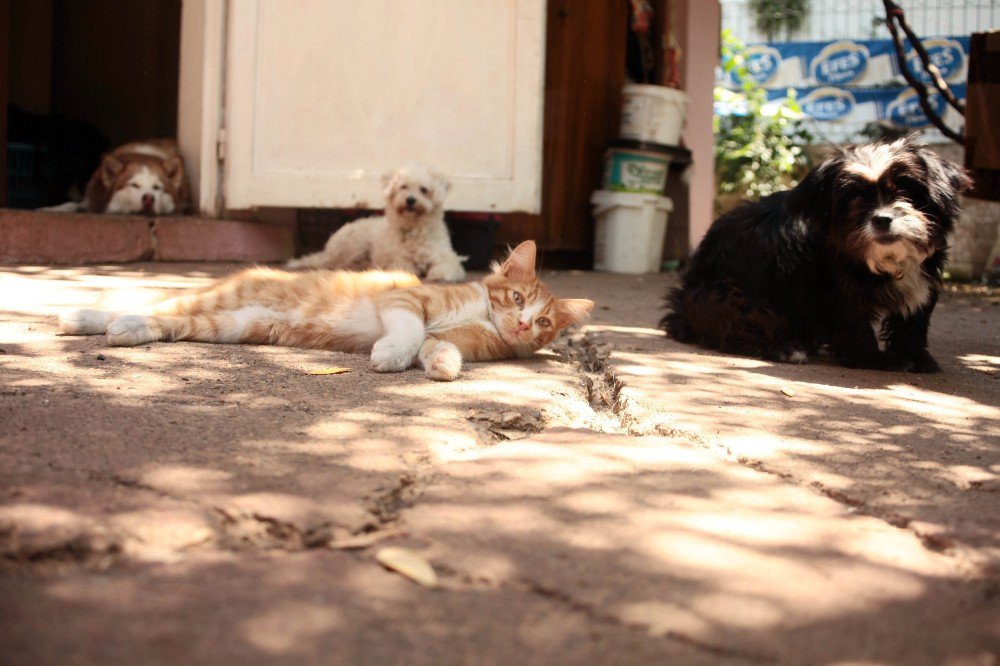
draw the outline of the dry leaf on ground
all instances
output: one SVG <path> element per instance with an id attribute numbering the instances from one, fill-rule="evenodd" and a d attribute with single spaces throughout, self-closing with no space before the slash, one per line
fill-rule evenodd
<path id="1" fill-rule="evenodd" d="M 438 580 L 436 574 L 428 561 L 420 555 L 410 550 L 396 547 L 385 547 L 376 553 L 376 560 L 385 567 L 397 572 L 426 587 L 433 588 L 438 586 Z"/>
<path id="2" fill-rule="evenodd" d="M 307 374 L 312 375 L 331 375 L 347 373 L 351 371 L 351 368 L 341 367 L 329 367 L 331 368 L 326 368 L 309 371 L 308 370 Z"/>

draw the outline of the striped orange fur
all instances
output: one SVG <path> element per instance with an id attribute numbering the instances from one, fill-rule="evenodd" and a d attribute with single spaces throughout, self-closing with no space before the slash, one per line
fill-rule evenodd
<path id="1" fill-rule="evenodd" d="M 295 273 L 263 268 L 250 269 L 156 305 L 144 315 L 126 315 L 89 310 L 73 310 L 60 317 L 60 331 L 65 334 L 107 334 L 110 345 L 136 345 L 158 340 L 264 344 L 370 353 L 375 371 L 400 371 L 419 361 L 432 379 L 455 379 L 463 361 L 489 361 L 529 355 L 554 339 L 559 330 L 582 319 L 594 304 L 585 299 L 556 299 L 534 273 L 536 245 L 529 240 L 519 246 L 482 281 L 455 285 L 422 285 L 414 275 L 405 272 L 375 271 L 362 272 L 322 271 Z"/>

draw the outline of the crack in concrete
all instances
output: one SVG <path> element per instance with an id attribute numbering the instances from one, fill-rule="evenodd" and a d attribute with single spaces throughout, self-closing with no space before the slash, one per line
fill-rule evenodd
<path id="1" fill-rule="evenodd" d="M 362 527 L 357 533 L 366 533 L 377 532 L 400 522 L 403 510 L 413 506 L 423 493 L 423 489 L 433 480 L 433 462 L 430 454 L 425 452 L 412 459 L 408 464 L 410 469 L 397 477 L 393 483 L 367 498 L 367 509 L 373 520 Z"/>
<path id="2" fill-rule="evenodd" d="M 668 639 L 697 651 L 717 657 L 743 660 L 755 663 L 776 663 L 778 659 L 776 655 L 720 645 L 699 639 L 677 630 L 652 631 L 650 627 L 639 622 L 626 621 L 614 614 L 600 610 L 591 604 L 581 601 L 563 590 L 523 576 L 512 580 L 494 580 L 476 576 L 469 572 L 441 562 L 435 562 L 434 567 L 438 573 L 453 581 L 459 581 L 454 589 L 486 591 L 502 588 L 511 589 L 544 598 L 565 610 L 583 616 L 587 622 L 615 626 L 653 638 Z"/>
<path id="3" fill-rule="evenodd" d="M 974 552 L 959 545 L 953 539 L 914 528 L 914 518 L 868 505 L 867 501 L 826 485 L 818 481 L 809 481 L 791 473 L 775 469 L 763 462 L 738 454 L 722 442 L 704 437 L 699 433 L 676 428 L 666 423 L 662 414 L 652 414 L 626 395 L 627 384 L 618 378 L 609 362 L 612 351 L 598 339 L 599 334 L 586 333 L 567 337 L 552 347 L 573 361 L 576 369 L 585 382 L 588 398 L 594 409 L 608 416 L 613 424 L 610 430 L 601 429 L 596 432 L 615 432 L 636 436 L 655 434 L 673 438 L 683 438 L 719 457 L 739 464 L 753 470 L 780 478 L 800 487 L 806 487 L 844 506 L 849 512 L 874 518 L 893 527 L 909 531 L 929 550 L 962 560 L 962 564 L 977 575 L 985 575 L 986 571 Z"/>
<path id="4" fill-rule="evenodd" d="M 256 550 L 275 550 L 296 551 L 324 547 L 332 541 L 334 536 L 334 525 L 329 522 L 324 522 L 304 528 L 290 521 L 283 520 L 252 511 L 247 512 L 235 511 L 220 507 L 211 507 L 220 518 L 218 546 L 226 550 L 241 552 Z"/>
<path id="5" fill-rule="evenodd" d="M 649 627 L 640 623 L 624 621 L 615 615 L 597 610 L 592 606 L 575 598 L 563 591 L 526 578 L 521 578 L 516 583 L 516 587 L 548 599 L 569 610 L 583 615 L 592 621 L 615 625 L 656 637 L 658 635 L 682 644 L 697 651 L 720 657 L 740 659 L 756 663 L 775 663 L 778 659 L 776 655 L 761 653 L 720 645 L 699 639 L 675 630 L 668 630 L 660 634 L 651 634 Z"/>
<path id="6" fill-rule="evenodd" d="M 393 484 L 368 498 L 368 511 L 375 519 L 374 526 L 380 527 L 397 522 L 403 509 L 413 506 L 422 492 L 415 474 L 408 472 L 399 476 Z"/>
<path id="7" fill-rule="evenodd" d="M 8 526 L 0 530 L 0 559 L 11 564 L 34 565 L 57 564 L 70 564 L 89 568 L 106 569 L 119 560 L 123 551 L 121 539 L 109 530 L 102 528 L 91 528 L 74 535 L 61 538 L 54 541 L 33 539 L 30 535 L 23 535 L 17 526 Z"/>

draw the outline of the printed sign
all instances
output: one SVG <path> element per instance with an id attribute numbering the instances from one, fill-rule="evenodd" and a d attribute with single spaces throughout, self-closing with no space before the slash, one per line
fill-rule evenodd
<path id="1" fill-rule="evenodd" d="M 849 115 L 855 107 L 855 100 L 851 92 L 834 87 L 825 87 L 812 90 L 799 102 L 804 114 L 814 119 L 827 121 L 836 120 Z"/>
<path id="2" fill-rule="evenodd" d="M 925 40 L 921 43 L 927 52 L 930 60 L 938 69 L 945 80 L 949 81 L 965 69 L 965 51 L 961 43 L 956 40 L 942 38 Z M 932 83 L 930 75 L 925 72 L 917 52 L 911 48 L 906 52 L 906 60 L 907 68 L 925 83 Z"/>
<path id="3" fill-rule="evenodd" d="M 790 89 L 794 91 L 804 115 L 833 127 L 858 127 L 874 121 L 886 121 L 909 128 L 923 128 L 929 125 L 916 93 L 903 81 L 892 40 L 840 40 L 832 42 L 781 42 L 747 46 L 746 65 L 751 77 L 768 90 L 768 100 L 775 101 L 784 99 Z M 958 99 L 965 99 L 969 39 L 966 35 L 929 38 L 922 41 L 931 61 L 936 65 Z M 932 93 L 928 99 L 932 107 L 951 126 L 960 126 L 963 120 L 938 93 Z M 930 83 L 914 50 L 909 48 L 906 59 L 907 67 L 926 83 Z M 717 104 L 717 114 L 738 114 L 746 112 L 737 104 Z M 735 75 L 719 82 L 724 87 L 739 87 Z"/>
<path id="4" fill-rule="evenodd" d="M 841 85 L 848 84 L 858 79 L 866 72 L 870 58 L 868 49 L 863 45 L 850 41 L 842 41 L 825 46 L 811 62 L 810 67 L 811 76 L 819 83 L 829 85 Z"/>
<path id="5" fill-rule="evenodd" d="M 930 123 L 920 104 L 918 94 L 912 89 L 904 89 L 894 99 L 885 106 L 884 118 L 897 125 L 913 128 L 924 127 Z M 939 93 L 933 93 L 928 96 L 928 101 L 931 107 L 938 116 L 942 116 L 946 112 L 947 102 Z"/>
<path id="6" fill-rule="evenodd" d="M 777 49 L 762 45 L 747 47 L 744 55 L 746 68 L 752 79 L 763 86 L 775 76 L 781 61 L 781 56 Z"/>

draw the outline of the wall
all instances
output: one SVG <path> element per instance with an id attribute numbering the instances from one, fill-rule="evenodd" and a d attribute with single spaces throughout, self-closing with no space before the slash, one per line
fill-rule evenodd
<path id="1" fill-rule="evenodd" d="M 67 117 L 92 123 L 114 144 L 155 137 L 173 137 L 176 132 L 177 83 L 179 55 L 180 2 L 173 0 L 60 0 L 53 15 L 52 86 L 51 111 Z"/>
<path id="2" fill-rule="evenodd" d="M 693 164 L 690 174 L 688 198 L 690 248 L 695 248 L 710 226 L 714 217 L 713 204 L 715 187 L 714 166 L 714 136 L 712 127 L 715 68 L 719 58 L 719 38 L 721 27 L 721 8 L 718 0 L 678 0 L 677 12 L 678 30 L 677 37 L 682 49 L 683 76 L 681 86 L 689 95 L 690 101 L 683 138 L 684 145 L 691 151 Z"/>
<path id="3" fill-rule="evenodd" d="M 10 4 L 10 19 L 11 31 L 9 43 L 10 71 L 10 82 L 9 95 L 10 103 L 27 112 L 44 114 L 49 112 L 51 101 L 52 34 L 53 12 L 52 0 L 13 0 Z"/>

